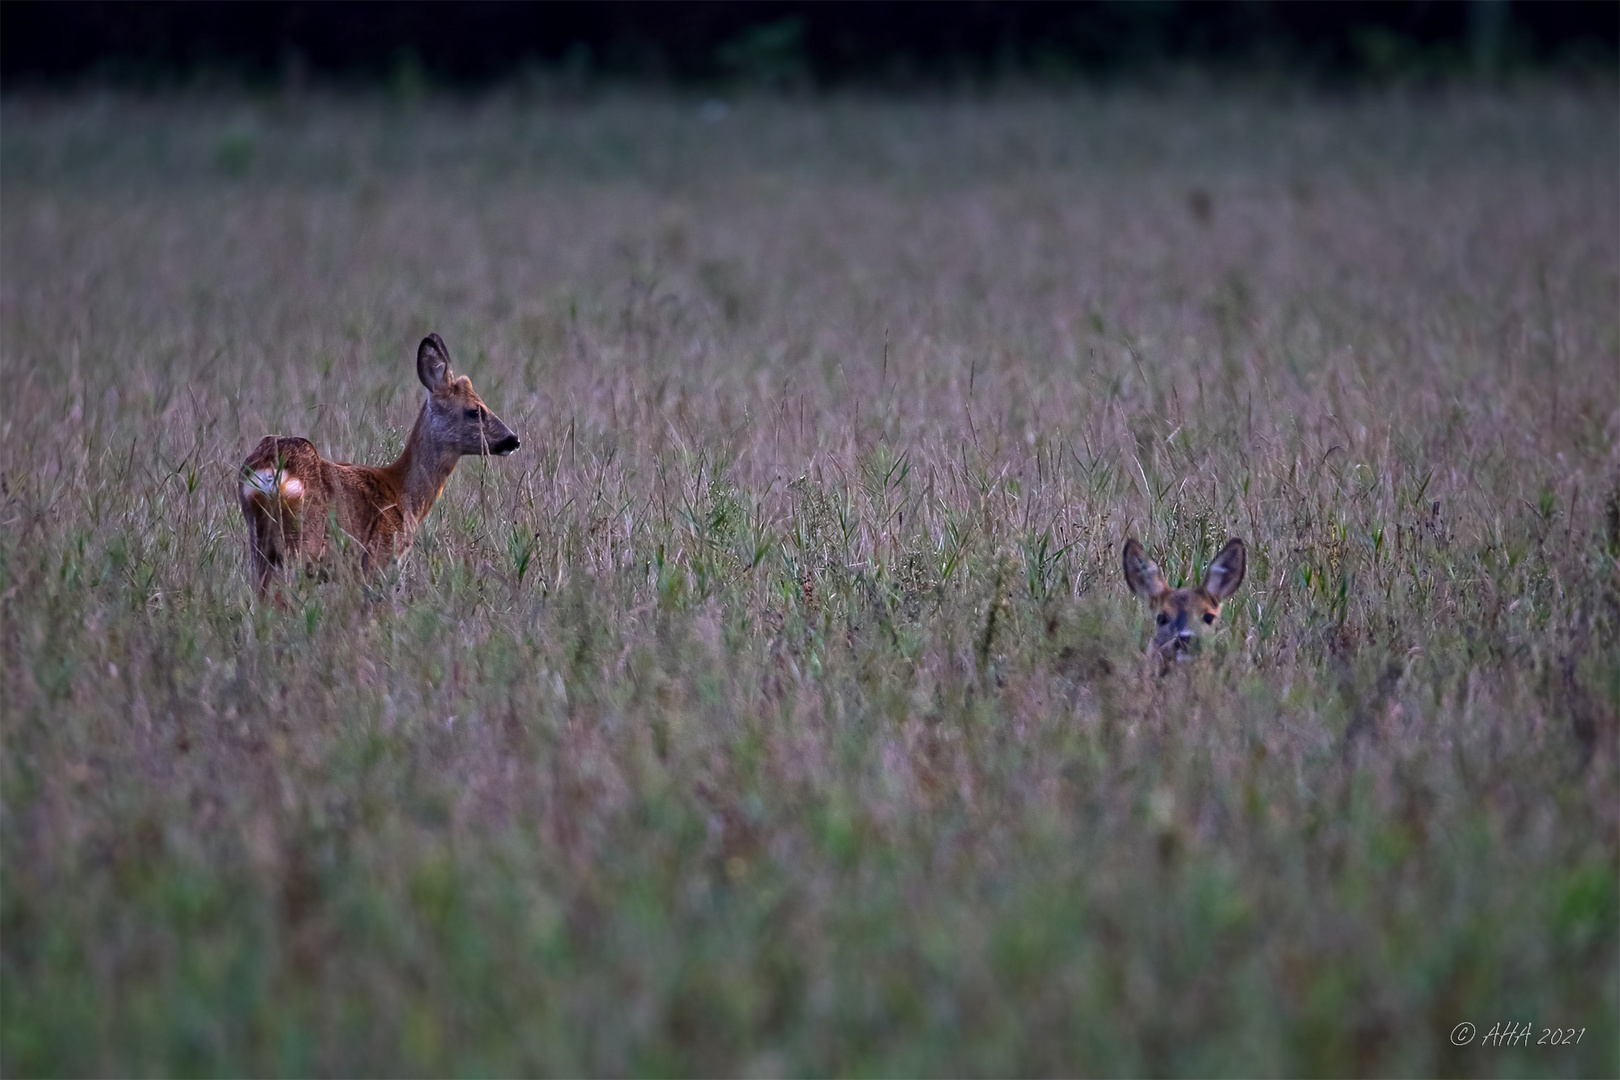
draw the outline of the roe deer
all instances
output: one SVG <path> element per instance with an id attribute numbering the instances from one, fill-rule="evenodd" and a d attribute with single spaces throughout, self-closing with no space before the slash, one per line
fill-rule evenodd
<path id="1" fill-rule="evenodd" d="M 301 559 L 314 563 L 323 557 L 327 545 L 329 521 L 360 547 L 363 571 L 372 572 L 409 549 L 423 521 L 462 455 L 507 455 L 519 448 L 521 440 L 479 399 L 466 376 L 453 376 L 447 349 L 436 333 L 422 340 L 417 353 L 417 374 L 428 393 L 400 457 L 390 465 L 377 467 L 324 460 L 307 438 L 267 435 L 243 463 L 239 499 L 248 530 L 252 581 L 259 596 L 265 595 L 277 567 Z"/>
<path id="2" fill-rule="evenodd" d="M 1222 602 L 1232 596 L 1243 581 L 1246 565 L 1246 549 L 1242 539 L 1232 537 L 1210 563 L 1201 586 L 1194 588 L 1171 589 L 1159 567 L 1147 557 L 1141 544 L 1133 537 L 1124 545 L 1123 564 L 1125 580 L 1131 591 L 1148 603 L 1156 613 L 1157 629 L 1151 647 L 1161 661 L 1161 671 L 1166 670 L 1175 660 L 1188 658 L 1199 625 L 1211 625 L 1219 616 Z"/>

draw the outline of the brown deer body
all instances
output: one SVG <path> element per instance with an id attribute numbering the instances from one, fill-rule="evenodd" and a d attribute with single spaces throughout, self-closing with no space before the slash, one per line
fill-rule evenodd
<path id="1" fill-rule="evenodd" d="M 484 405 L 465 376 L 453 376 L 447 350 L 438 335 L 431 334 L 418 346 L 417 373 L 428 394 L 402 453 L 392 464 L 376 467 L 325 460 L 307 438 L 267 435 L 243 463 L 238 497 L 248 528 L 250 575 L 257 594 L 264 596 L 279 566 L 320 561 L 327 551 L 329 523 L 358 546 L 364 571 L 372 572 L 405 554 L 460 458 L 466 455 L 507 455 L 520 447 L 520 439 Z"/>
<path id="2" fill-rule="evenodd" d="M 1232 537 L 1211 562 L 1201 585 L 1196 588 L 1171 589 L 1162 571 L 1146 554 L 1141 544 L 1133 537 L 1124 545 L 1123 566 L 1125 579 L 1132 592 L 1144 600 L 1155 613 L 1157 627 L 1151 648 L 1160 661 L 1162 671 L 1178 660 L 1190 658 L 1196 635 L 1203 626 L 1213 624 L 1219 617 L 1222 603 L 1231 596 L 1242 583 L 1246 567 L 1246 549 L 1243 540 Z"/>

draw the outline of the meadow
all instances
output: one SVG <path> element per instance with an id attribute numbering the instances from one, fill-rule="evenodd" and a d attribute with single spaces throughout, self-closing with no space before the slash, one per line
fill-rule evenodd
<path id="1" fill-rule="evenodd" d="M 1611 87 L 1310 97 L 1217 91 L 711 103 L 672 96 L 6 98 L 0 110 L 0 1066 L 4 1074 L 1615 1075 L 1620 1052 L 1620 116 Z M 513 457 L 462 463 L 408 558 L 378 580 L 295 581 L 283 608 L 253 601 L 236 489 L 241 460 L 264 433 L 309 435 L 328 458 L 381 463 L 397 455 L 420 404 L 414 344 L 432 330 L 524 445 Z M 1152 621 L 1121 580 L 1121 544 L 1137 535 L 1179 586 L 1233 534 L 1248 541 L 1248 577 L 1192 662 L 1161 678 L 1143 656 Z M 1534 1027 L 1518 1046 L 1483 1045 L 1504 1024 Z"/>

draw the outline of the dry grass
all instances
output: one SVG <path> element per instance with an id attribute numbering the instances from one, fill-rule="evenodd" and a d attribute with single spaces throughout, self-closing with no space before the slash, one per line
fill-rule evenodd
<path id="1" fill-rule="evenodd" d="M 0 485 L 0 1068 L 31 1073 L 1614 1073 L 1620 1054 L 1620 820 L 1615 739 L 1620 700 L 1620 188 L 1613 95 L 1342 102 L 1080 98 L 953 103 L 744 104 L 706 121 L 694 101 L 552 103 L 6 101 L 0 131 Z M 250 604 L 234 470 L 262 433 L 308 434 L 328 456 L 376 462 L 396 454 L 418 403 L 411 348 L 431 328 L 526 445 L 510 460 L 465 463 L 387 589 L 307 584 L 286 613 Z M 1135 532 L 1179 583 L 1231 533 L 1249 540 L 1249 577 L 1193 668 L 1158 681 L 1141 661 L 1148 622 L 1119 579 L 1119 543 Z M 1578 1046 L 1451 1047 L 1458 1021 L 1586 1029 Z"/>

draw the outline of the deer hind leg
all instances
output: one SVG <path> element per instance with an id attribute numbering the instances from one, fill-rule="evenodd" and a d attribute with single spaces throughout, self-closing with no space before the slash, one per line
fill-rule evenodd
<path id="1" fill-rule="evenodd" d="M 279 522 L 271 512 L 260 509 L 250 522 L 249 537 L 250 571 L 256 597 L 261 601 L 269 601 L 285 611 L 292 606 L 286 591 L 289 583 L 283 575 L 289 568 L 296 569 L 300 562 L 300 534 L 296 520 L 285 515 Z"/>
<path id="2" fill-rule="evenodd" d="M 279 531 L 264 509 L 255 503 L 244 500 L 244 515 L 247 519 L 250 578 L 257 596 L 262 599 L 268 590 L 277 569 L 283 562 Z"/>

